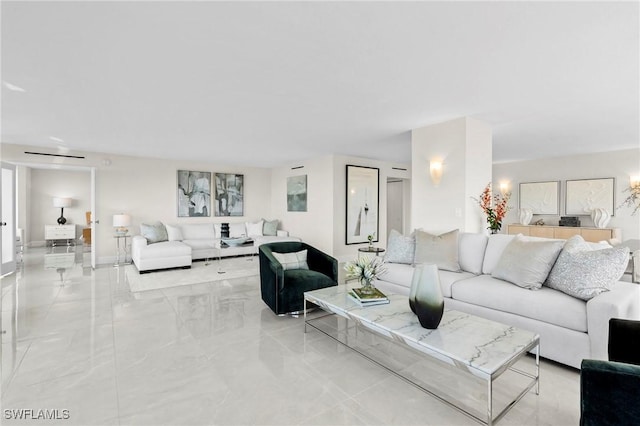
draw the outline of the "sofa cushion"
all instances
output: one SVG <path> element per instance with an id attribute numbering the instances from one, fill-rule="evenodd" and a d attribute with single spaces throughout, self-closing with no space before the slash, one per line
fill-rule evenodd
<path id="1" fill-rule="evenodd" d="M 384 275 L 381 276 L 380 281 L 387 282 L 410 289 L 411 284 L 415 268 L 412 265 L 393 263 L 386 263 L 385 266 L 386 271 Z M 451 297 L 451 286 L 458 280 L 474 277 L 474 274 L 467 272 L 455 272 L 440 270 L 439 272 L 442 292 L 444 297 Z"/>
<path id="2" fill-rule="evenodd" d="M 595 249 L 591 245 L 587 244 L 581 236 L 577 235 L 572 237 L 567 241 L 545 283 L 547 286 L 583 300 L 588 300 L 605 291 L 609 291 L 625 272 L 628 263 L 629 255 L 628 247 Z"/>
<path id="3" fill-rule="evenodd" d="M 263 236 L 263 232 L 264 220 L 261 220 L 255 223 L 247 222 L 245 223 L 246 229 L 246 234 L 248 237 Z"/>
<path id="4" fill-rule="evenodd" d="M 456 272 L 461 270 L 458 260 L 458 236 L 459 232 L 457 229 L 440 235 L 433 235 L 421 230 L 415 230 L 415 236 L 416 240 L 415 263 L 430 263 L 437 264 L 439 269 L 452 271 Z"/>
<path id="5" fill-rule="evenodd" d="M 176 225 L 171 225 L 167 224 L 165 225 L 168 237 L 168 241 L 180 241 L 184 239 L 182 233 L 180 226 Z"/>
<path id="6" fill-rule="evenodd" d="M 412 236 L 405 236 L 395 230 L 391 230 L 388 239 L 385 257 L 385 262 L 394 263 L 413 264 L 414 260 L 415 246 L 415 238 Z"/>
<path id="7" fill-rule="evenodd" d="M 192 250 L 212 249 L 217 248 L 218 239 L 194 239 L 190 240 L 183 240 L 182 242 L 192 248 Z"/>
<path id="8" fill-rule="evenodd" d="M 481 275 L 475 277 L 455 282 L 452 287 L 452 298 L 464 302 L 541 321 L 581 332 L 587 332 L 587 304 L 583 301 L 565 294 L 559 291 L 544 287 L 537 291 L 531 291 L 494 278 L 488 275 Z"/>
<path id="9" fill-rule="evenodd" d="M 140 232 L 143 237 L 147 239 L 148 243 L 152 244 L 160 242 L 168 241 L 168 237 L 167 232 L 165 225 L 160 222 L 156 222 L 152 224 L 146 224 L 144 223 L 140 224 Z"/>
<path id="10" fill-rule="evenodd" d="M 229 237 L 232 238 L 238 238 L 244 236 L 246 236 L 246 230 L 245 223 L 230 223 L 229 226 Z"/>
<path id="11" fill-rule="evenodd" d="M 214 229 L 213 224 L 209 223 L 200 223 L 196 224 L 182 224 L 181 227 L 182 232 L 183 240 L 187 240 L 206 239 L 212 240 L 216 238 Z"/>
<path id="12" fill-rule="evenodd" d="M 564 244 L 564 241 L 525 240 L 521 235 L 517 235 L 507 246 L 504 250 L 500 259 L 494 269 L 491 275 L 495 278 L 502 279 L 524 288 L 536 290 L 540 288 L 547 278 Z"/>
<path id="13" fill-rule="evenodd" d="M 461 280 L 474 277 L 475 275 L 469 272 L 455 272 L 440 270 L 439 273 L 441 288 L 444 297 L 452 298 L 452 288 L 455 283 Z"/>
<path id="14" fill-rule="evenodd" d="M 482 273 L 482 267 L 486 248 L 488 241 L 488 236 L 480 233 L 460 233 L 459 238 L 459 249 L 458 247 L 460 269 L 478 275 Z"/>
<path id="15" fill-rule="evenodd" d="M 505 248 L 515 237 L 514 235 L 498 234 L 493 234 L 489 236 L 485 252 L 482 269 L 482 274 L 491 274 L 496 265 L 500 259 Z"/>
<path id="16" fill-rule="evenodd" d="M 263 231 L 262 235 L 267 236 L 276 236 L 277 234 L 277 230 L 279 221 L 277 220 L 273 220 L 271 221 L 263 219 Z"/>
<path id="17" fill-rule="evenodd" d="M 147 245 L 144 250 L 140 250 L 140 260 L 186 256 L 191 256 L 192 251 L 191 247 L 181 242 L 175 241 L 166 241 Z"/>
<path id="18" fill-rule="evenodd" d="M 283 253 L 271 252 L 276 259 L 282 266 L 284 270 L 305 269 L 309 269 L 307 262 L 307 249 L 296 252 Z"/>

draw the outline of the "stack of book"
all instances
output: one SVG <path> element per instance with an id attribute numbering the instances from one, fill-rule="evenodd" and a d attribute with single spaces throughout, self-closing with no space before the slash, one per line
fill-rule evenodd
<path id="1" fill-rule="evenodd" d="M 379 290 L 375 288 L 373 293 L 364 294 L 361 288 L 355 288 L 349 291 L 349 295 L 355 302 L 361 306 L 370 306 L 384 304 L 388 304 L 389 300 L 386 295 Z"/>

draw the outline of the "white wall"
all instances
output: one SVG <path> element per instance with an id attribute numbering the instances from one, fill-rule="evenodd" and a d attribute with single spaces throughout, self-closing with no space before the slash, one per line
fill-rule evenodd
<path id="1" fill-rule="evenodd" d="M 565 180 L 615 177 L 616 181 L 615 204 L 619 205 L 629 193 L 622 191 L 629 186 L 629 176 L 640 175 L 640 149 L 634 149 L 576 156 L 551 158 L 536 160 L 494 164 L 493 169 L 493 181 L 496 188 L 500 181 L 507 181 L 511 182 L 512 198 L 510 204 L 512 209 L 507 215 L 505 224 L 518 222 L 519 183 L 526 182 L 551 181 L 561 181 L 561 198 L 560 207 L 561 217 L 565 215 Z M 640 215 L 631 216 L 631 209 L 617 209 L 608 226 L 621 228 L 623 240 L 640 238 Z M 535 215 L 533 221 L 543 219 L 548 225 L 557 225 L 559 220 L 560 216 L 541 216 Z M 593 222 L 589 216 L 580 216 L 581 226 L 593 226 Z"/>
<path id="2" fill-rule="evenodd" d="M 73 200 L 72 206 L 64 208 L 64 216 L 67 220 L 66 225 L 76 225 L 76 234 L 79 238 L 82 234 L 82 229 L 86 227 L 85 212 L 90 211 L 90 199 L 91 194 L 90 175 L 88 171 L 59 170 L 31 168 L 31 177 L 30 184 L 27 188 L 28 196 L 28 228 L 30 232 L 29 240 L 25 238 L 27 243 L 43 244 L 44 240 L 44 225 L 56 225 L 60 214 L 60 208 L 55 208 L 52 203 L 54 197 L 67 197 Z"/>
<path id="3" fill-rule="evenodd" d="M 412 135 L 412 188 L 411 229 L 422 228 L 428 232 L 441 233 L 456 229 L 468 232 L 479 232 L 484 229 L 482 212 L 471 197 L 478 197 L 487 183 L 491 181 L 492 136 L 491 129 L 482 122 L 465 117 L 413 130 Z M 438 186 L 434 186 L 430 177 L 430 163 L 434 160 L 443 161 L 443 176 Z"/>

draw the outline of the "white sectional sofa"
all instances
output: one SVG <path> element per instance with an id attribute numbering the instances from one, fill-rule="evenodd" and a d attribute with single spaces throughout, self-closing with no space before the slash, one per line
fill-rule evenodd
<path id="1" fill-rule="evenodd" d="M 302 241 L 298 238 L 289 236 L 287 231 L 277 230 L 275 235 L 262 235 L 249 225 L 258 225 L 243 223 L 229 223 L 229 238 L 250 238 L 253 242 L 235 247 L 222 244 L 222 235 L 221 224 L 206 223 L 186 224 L 165 224 L 141 225 L 141 235 L 137 235 L 132 238 L 131 251 L 132 259 L 139 272 L 148 272 L 153 270 L 173 268 L 187 268 L 191 266 L 193 260 L 212 258 L 257 254 L 259 246 L 266 243 L 281 241 Z M 156 227 L 155 231 L 161 230 L 158 234 L 144 236 L 144 226 Z M 162 234 L 162 228 L 166 229 L 166 236 Z"/>
<path id="2" fill-rule="evenodd" d="M 607 360 L 608 326 L 610 318 L 640 319 L 640 285 L 622 281 L 616 282 L 610 290 L 599 294 L 586 301 L 545 286 L 537 290 L 531 290 L 491 276 L 507 247 L 515 236 L 500 234 L 488 236 L 480 234 L 460 233 L 458 237 L 458 257 L 460 272 L 440 270 L 440 280 L 446 308 L 461 311 L 539 333 L 541 339 L 540 356 L 577 368 L 584 358 Z M 383 291 L 409 295 L 414 268 L 412 264 L 386 263 L 387 272 L 374 284 Z M 529 237 L 532 241 L 544 239 Z"/>

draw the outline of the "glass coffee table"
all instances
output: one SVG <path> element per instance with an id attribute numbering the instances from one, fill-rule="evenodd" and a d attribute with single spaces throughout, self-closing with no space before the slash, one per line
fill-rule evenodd
<path id="1" fill-rule="evenodd" d="M 481 423 L 491 425 L 499 420 L 523 397 L 533 388 L 539 395 L 539 336 L 534 333 L 472 315 L 452 310 L 445 310 L 442 320 L 437 329 L 431 330 L 421 327 L 416 315 L 410 310 L 407 296 L 388 294 L 389 304 L 365 307 L 360 307 L 346 294 L 355 285 L 339 285 L 304 293 L 305 331 L 310 326 L 357 352 L 373 362 Z M 395 367 L 375 359 L 365 351 L 349 344 L 349 338 L 340 339 L 338 335 L 327 331 L 317 322 L 334 315 L 345 319 L 357 327 L 361 327 L 406 348 L 410 348 L 413 353 L 436 360 L 436 369 L 445 367 L 453 372 L 472 376 L 486 383 L 486 415 L 473 412 L 461 402 L 462 397 L 449 398 L 436 389 L 430 388 L 428 383 L 418 383 Z M 514 373 L 525 382 L 517 394 L 500 412 L 494 413 L 494 382 L 506 371 Z M 529 372 L 513 367 L 531 351 L 535 351 L 535 372 Z M 307 303 L 315 304 L 328 313 L 319 317 L 307 318 Z"/>

